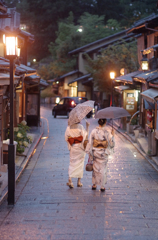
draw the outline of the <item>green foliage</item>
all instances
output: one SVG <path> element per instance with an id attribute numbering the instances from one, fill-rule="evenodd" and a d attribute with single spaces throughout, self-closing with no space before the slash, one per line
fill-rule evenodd
<path id="1" fill-rule="evenodd" d="M 138 118 L 133 118 L 131 121 L 131 125 L 137 125 L 138 123 Z"/>
<path id="2" fill-rule="evenodd" d="M 14 128 L 14 139 L 17 143 L 17 147 L 16 150 L 18 153 L 22 153 L 24 152 L 26 147 L 28 147 L 28 144 L 32 143 L 32 137 L 29 135 L 27 135 L 27 131 L 28 132 L 30 128 L 27 125 L 26 121 L 22 121 L 19 125 L 18 123 L 18 127 Z"/>
<path id="3" fill-rule="evenodd" d="M 157 0 L 131 0 L 120 0 L 120 3 L 122 7 L 122 12 L 121 10 L 120 16 L 122 17 L 121 21 L 121 25 L 123 25 L 129 27 L 136 21 L 149 15 L 155 12 L 156 14 L 157 10 L 156 5 L 157 4 Z"/>
<path id="4" fill-rule="evenodd" d="M 76 58 L 68 55 L 68 52 L 75 49 L 105 37 L 116 32 L 120 29 L 119 23 L 115 20 L 112 19 L 108 21 L 106 27 L 104 24 L 104 17 L 102 16 L 92 15 L 88 13 L 84 13 L 79 20 L 79 25 L 75 25 L 73 21 L 74 21 L 73 15 L 71 11 L 68 18 L 63 21 L 59 22 L 58 27 L 58 31 L 56 32 L 57 36 L 55 43 L 51 42 L 49 45 L 49 50 L 52 55 L 54 59 L 54 61 L 50 64 L 50 68 L 55 75 L 58 76 L 73 70 L 76 65 Z M 83 26 L 83 32 L 79 32 L 76 30 L 80 27 L 78 26 Z"/>
<path id="5" fill-rule="evenodd" d="M 110 75 L 110 71 L 115 71 L 117 77 L 118 76 L 120 75 L 120 69 L 123 68 L 127 69 L 127 73 L 132 72 L 138 69 L 137 50 L 137 46 L 135 41 L 130 43 L 126 43 L 123 40 L 121 44 L 111 45 L 106 49 L 102 51 L 102 53 L 98 56 L 96 60 L 92 60 L 87 54 L 86 57 L 88 61 L 87 69 L 94 79 L 94 85 L 98 87 L 99 90 L 103 90 L 103 88 L 105 92 L 111 92 L 112 83 L 111 82 Z"/>
<path id="6" fill-rule="evenodd" d="M 43 98 L 48 97 L 52 97 L 56 96 L 53 91 L 52 86 L 48 86 L 48 87 L 41 91 L 41 97 Z"/>
<path id="7" fill-rule="evenodd" d="M 92 15 L 88 13 L 84 13 L 80 18 L 79 21 L 78 21 L 81 26 L 83 26 L 83 31 L 81 34 L 80 46 L 82 46 L 100 39 L 105 37 L 114 33 L 120 29 L 119 23 L 115 20 L 112 20 L 112 19 L 107 22 L 105 26 L 104 21 L 104 16 Z"/>
<path id="8" fill-rule="evenodd" d="M 112 18 L 118 22 L 123 27 L 129 27 L 133 22 L 150 14 L 153 12 L 157 12 L 156 3 L 157 5 L 157 0 L 105 0 L 65 0 L 5 0 L 6 5 L 9 7 L 17 7 L 17 11 L 21 13 L 21 23 L 27 25 L 29 32 L 35 35 L 35 43 L 31 46 L 30 55 L 37 59 L 38 61 L 50 54 L 49 53 L 48 45 L 52 42 L 54 43 L 56 39 L 56 31 L 58 31 L 58 23 L 67 18 L 68 18 L 70 10 L 74 12 L 74 24 L 76 25 L 79 21 L 80 17 L 86 12 L 92 15 L 104 16 L 103 21 L 103 25 L 108 25 L 107 21 Z M 85 34 L 89 32 L 86 31 L 92 31 L 93 27 L 91 24 L 89 30 L 86 26 L 86 30 Z M 98 26 L 98 35 L 100 30 Z M 84 22 L 87 27 L 86 21 Z M 100 35 L 99 39 L 102 37 Z M 84 26 L 82 22 L 83 28 Z"/>
<path id="9" fill-rule="evenodd" d="M 45 80 L 53 79 L 54 78 L 54 74 L 51 69 L 51 66 L 48 64 L 44 64 L 40 66 L 37 71 L 41 78 Z"/>

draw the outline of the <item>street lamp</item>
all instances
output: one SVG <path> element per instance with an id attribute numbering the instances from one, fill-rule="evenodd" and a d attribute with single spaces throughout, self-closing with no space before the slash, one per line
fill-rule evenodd
<path id="1" fill-rule="evenodd" d="M 5 55 L 10 61 L 10 132 L 9 134 L 10 138 L 10 142 L 8 146 L 8 205 L 14 205 L 15 201 L 15 155 L 14 136 L 14 69 L 15 71 L 14 65 L 14 61 L 20 53 L 18 46 L 18 44 L 17 37 L 14 35 L 4 35 L 3 38 L 3 40 L 5 48 Z"/>
<path id="2" fill-rule="evenodd" d="M 114 87 L 114 81 L 113 81 L 115 78 L 115 72 L 110 72 L 110 78 L 112 81 L 112 106 L 114 106 L 114 95 L 113 97 L 114 93 L 113 89 Z"/>

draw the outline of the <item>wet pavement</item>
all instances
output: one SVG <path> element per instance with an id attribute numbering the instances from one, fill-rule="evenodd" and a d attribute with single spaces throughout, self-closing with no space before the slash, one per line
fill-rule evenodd
<path id="1" fill-rule="evenodd" d="M 42 107 L 41 112 L 43 117 L 44 127 L 44 134 L 35 151 L 27 167 L 21 176 L 16 186 L 16 203 L 14 207 L 8 206 L 5 200 L 0 207 L 0 239 L 7 240 L 53 240 L 57 239 L 64 240 L 73 239 L 80 240 L 111 240 L 115 239 L 126 240 L 158 240 L 158 173 L 128 140 L 117 132 L 115 137 L 116 145 L 114 154 L 109 158 L 108 167 L 108 181 L 106 187 L 106 192 L 102 193 L 98 188 L 95 192 L 91 190 L 91 173 L 84 171 L 83 184 L 83 188 L 77 188 L 77 181 L 73 179 L 74 189 L 69 189 L 66 185 L 68 177 L 69 153 L 66 142 L 64 140 L 64 135 L 68 120 L 64 117 L 54 119 L 51 114 L 51 109 Z M 90 125 L 90 132 L 97 124 L 97 120 L 93 119 L 89 119 Z M 87 160 L 87 155 L 86 157 L 85 165 Z M 108 126 L 109 130 L 112 128 Z"/>

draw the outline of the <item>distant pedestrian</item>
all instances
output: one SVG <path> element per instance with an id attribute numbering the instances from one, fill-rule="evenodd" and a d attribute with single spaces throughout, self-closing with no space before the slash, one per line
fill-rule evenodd
<path id="1" fill-rule="evenodd" d="M 85 129 L 80 123 L 77 123 L 67 127 L 65 134 L 65 140 L 66 140 L 68 144 L 68 148 L 70 152 L 70 160 L 69 169 L 68 171 L 69 177 L 67 185 L 71 188 L 75 187 L 74 186 L 72 182 L 72 178 L 78 178 L 77 185 L 78 187 L 82 187 L 81 178 L 83 178 L 83 174 L 85 155 L 86 154 L 85 151 L 84 142 L 86 139 L 88 134 L 88 130 L 89 124 L 90 123 L 86 122 L 86 126 L 87 132 Z"/>
<path id="2" fill-rule="evenodd" d="M 104 192 L 105 190 L 105 185 L 107 182 L 107 168 L 108 156 L 110 155 L 111 151 L 115 144 L 114 139 L 114 130 L 112 130 L 111 135 L 105 127 L 107 119 L 99 119 L 98 122 L 99 126 L 98 126 L 94 129 L 92 131 L 89 138 L 89 143 L 87 144 L 86 151 L 89 155 L 89 159 L 93 162 L 92 183 L 92 190 L 95 190 L 97 187 L 97 185 L 100 185 L 100 190 Z"/>

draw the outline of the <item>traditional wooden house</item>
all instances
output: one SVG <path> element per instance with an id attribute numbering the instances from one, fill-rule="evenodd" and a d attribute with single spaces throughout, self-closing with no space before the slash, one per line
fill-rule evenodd
<path id="1" fill-rule="evenodd" d="M 20 23 L 20 15 L 13 9 L 8 9 L 8 15 L 11 17 L 8 19 L 0 18 L 0 143 L 4 140 L 8 138 L 8 131 L 10 124 L 9 118 L 10 114 L 10 96 L 9 92 L 10 78 L 10 61 L 7 59 L 5 59 L 5 50 L 3 40 L 3 35 L 5 34 L 12 33 L 12 31 L 17 34 L 18 41 L 22 50 L 22 57 L 14 62 L 15 64 L 14 68 L 15 72 L 14 79 L 14 87 L 15 91 L 14 98 L 14 127 L 23 120 L 25 120 L 29 126 L 38 126 L 40 122 L 40 87 L 48 87 L 48 84 L 38 76 L 36 70 L 31 68 L 26 65 L 27 61 L 27 49 L 29 43 L 33 43 L 34 37 L 29 33 L 23 31 L 19 29 Z M 0 151 L 0 167 L 3 165 L 2 144 L 1 143 Z"/>
<path id="2" fill-rule="evenodd" d="M 110 105 L 109 104 L 109 96 L 103 91 L 99 91 L 94 85 L 94 81 L 90 74 L 88 72 L 86 67 L 88 64 L 87 60 L 86 60 L 84 55 L 85 53 L 89 55 L 92 59 L 96 59 L 97 55 L 100 54 L 101 49 L 105 49 L 106 48 L 110 45 L 118 43 L 119 40 L 121 45 L 122 40 L 127 41 L 133 41 L 133 37 L 136 35 L 132 33 L 127 36 L 127 30 L 122 31 L 102 39 L 96 41 L 79 48 L 69 52 L 69 55 L 72 56 L 74 55 L 77 56 L 77 65 L 75 70 L 60 77 L 52 80 L 50 80 L 56 87 L 59 86 L 59 90 L 58 93 L 60 93 L 62 97 L 68 96 L 72 96 L 87 97 L 88 99 L 92 99 L 96 101 L 101 105 L 105 107 Z"/>
<path id="3" fill-rule="evenodd" d="M 141 127 L 145 130 L 147 135 L 149 138 L 149 151 L 151 155 L 157 155 L 158 125 L 157 111 L 158 99 L 158 88 L 157 84 L 158 78 L 158 15 L 153 14 L 145 18 L 134 23 L 134 25 L 128 30 L 128 34 L 135 33 L 137 36 L 138 62 L 139 60 L 140 67 L 137 72 L 132 73 L 122 76 L 116 78 L 115 81 L 120 82 L 129 87 L 128 80 L 130 75 L 130 85 L 132 89 L 131 92 L 133 93 L 134 99 L 133 103 L 130 108 L 134 108 L 132 114 L 138 110 L 139 116 L 139 123 Z M 128 110 L 128 90 L 124 90 L 123 106 Z M 136 96 L 134 96 L 134 92 L 138 90 L 139 95 L 137 94 L 139 100 L 136 108 L 134 103 L 136 99 Z"/>

